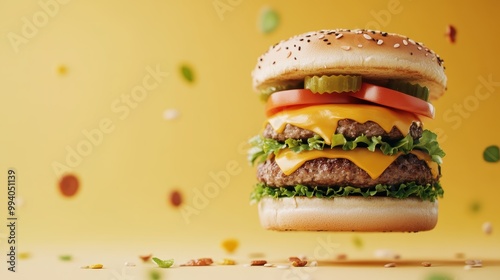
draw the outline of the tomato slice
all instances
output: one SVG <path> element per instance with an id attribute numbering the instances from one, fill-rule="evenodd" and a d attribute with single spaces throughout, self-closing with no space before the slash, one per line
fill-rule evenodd
<path id="1" fill-rule="evenodd" d="M 317 94 L 307 89 L 290 89 L 292 90 L 279 91 L 270 95 L 267 101 L 266 108 L 266 114 L 268 117 L 277 113 L 278 112 L 288 108 L 304 107 L 304 106 L 324 104 L 358 104 L 367 103 L 359 99 L 344 93 L 322 94 Z"/>
<path id="2" fill-rule="evenodd" d="M 348 93 L 350 96 L 381 105 L 405 111 L 411 112 L 431 118 L 434 118 L 435 112 L 434 106 L 430 103 L 416 97 L 405 94 L 398 91 L 387 88 L 366 83 L 363 83 L 359 91 Z"/>
<path id="3" fill-rule="evenodd" d="M 433 105 L 416 97 L 411 96 L 395 90 L 367 83 L 363 83 L 360 90 L 356 92 L 343 93 L 321 94 L 314 93 L 307 89 L 294 89 L 275 92 L 269 96 L 266 106 L 266 114 L 268 117 L 288 108 L 295 108 L 314 105 L 325 104 L 376 104 L 425 116 L 430 118 L 434 118 L 435 111 Z"/>

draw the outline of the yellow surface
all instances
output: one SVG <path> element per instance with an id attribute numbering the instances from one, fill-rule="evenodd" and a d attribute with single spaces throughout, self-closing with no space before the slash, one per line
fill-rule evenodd
<path id="1" fill-rule="evenodd" d="M 207 256 L 217 258 L 226 256 L 220 244 L 225 238 L 236 238 L 241 243 L 234 256 L 246 261 L 251 253 L 264 253 L 267 259 L 285 259 L 292 255 L 304 254 L 312 258 L 333 258 L 341 252 L 353 258 L 371 259 L 378 248 L 389 248 L 405 258 L 453 258 L 459 252 L 467 258 L 498 259 L 500 250 L 499 164 L 483 161 L 482 152 L 488 145 L 499 145 L 498 114 L 500 75 L 498 49 L 500 38 L 495 32 L 498 21 L 498 3 L 494 1 L 429 1 L 391 0 L 369 1 L 312 1 L 308 2 L 224 0 L 196 1 L 132 1 L 24 0 L 2 2 L 0 10 L 0 53 L 1 115 L 0 178 L 4 178 L 0 192 L 0 225 L 7 223 L 7 169 L 14 168 L 17 173 L 17 231 L 18 253 L 29 253 L 29 258 L 18 262 L 19 270 L 36 275 L 48 273 L 69 279 L 65 273 L 75 274 L 74 279 L 119 279 L 108 270 L 96 271 L 81 270 L 80 266 L 101 263 L 119 272 L 124 261 L 139 262 L 137 255 L 151 253 L 182 260 Z M 249 194 L 255 181 L 255 168 L 248 165 L 246 159 L 246 141 L 259 131 L 264 120 L 264 107 L 252 90 L 250 73 L 258 56 L 278 41 L 306 31 L 337 28 L 378 28 L 407 35 L 426 44 L 444 58 L 449 81 L 448 92 L 436 103 L 436 119 L 424 124 L 439 133 L 442 147 L 447 153 L 442 167 L 445 198 L 440 200 L 439 223 L 433 231 L 413 234 L 399 233 L 356 234 L 348 233 L 282 233 L 264 231 L 258 223 L 256 206 L 249 206 Z M 383 269 L 367 266 L 320 267 L 311 279 L 330 278 L 337 273 L 376 276 L 386 279 L 425 279 L 427 275 L 421 267 Z M 441 267 L 458 279 L 492 279 L 486 275 L 498 275 L 498 264 L 468 271 L 459 264 Z M 220 267 L 168 271 L 170 279 L 185 273 L 214 273 L 220 277 L 252 275 L 240 266 L 233 268 Z M 63 197 L 56 186 L 62 172 L 71 172 L 80 178 L 81 188 L 73 198 Z M 264 34 L 258 28 L 259 14 L 265 6 L 275 9 L 280 17 L 279 26 L 272 33 Z M 8 272 L 6 263 L 8 227 L 0 226 L 0 276 Z M 256 269 L 254 278 L 307 279 L 284 274 L 280 271 Z M 169 193 L 179 189 L 185 201 L 181 208 L 169 205 Z M 193 69 L 195 81 L 189 84 L 179 72 L 183 64 Z M 457 41 L 452 45 L 444 34 L 449 23 L 457 28 Z M 493 232 L 487 236 L 481 228 L 486 221 L 493 225 Z M 326 241 L 339 245 L 325 251 L 318 250 Z M 57 258 L 70 253 L 75 260 L 65 263 Z M 7 274 L 11 279 L 27 279 L 20 274 Z"/>

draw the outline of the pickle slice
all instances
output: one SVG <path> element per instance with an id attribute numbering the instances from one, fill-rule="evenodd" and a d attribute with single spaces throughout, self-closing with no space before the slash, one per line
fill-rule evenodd
<path id="1" fill-rule="evenodd" d="M 299 89 L 303 88 L 303 83 L 301 82 L 297 82 L 293 83 L 285 84 L 280 84 L 272 86 L 270 86 L 260 91 L 260 97 L 262 101 L 267 101 L 267 100 L 272 93 L 279 91 L 281 91 L 293 89 Z"/>
<path id="2" fill-rule="evenodd" d="M 361 76 L 357 75 L 336 75 L 328 76 L 325 75 L 321 76 L 309 76 L 305 77 L 304 84 L 304 88 L 308 89 L 315 93 L 330 93 L 353 92 L 357 91 L 361 88 L 362 80 Z"/>
<path id="3" fill-rule="evenodd" d="M 388 88 L 416 97 L 425 101 L 429 101 L 429 91 L 427 87 L 419 85 L 420 84 L 412 84 L 408 82 L 397 80 L 390 80 L 387 85 Z"/>

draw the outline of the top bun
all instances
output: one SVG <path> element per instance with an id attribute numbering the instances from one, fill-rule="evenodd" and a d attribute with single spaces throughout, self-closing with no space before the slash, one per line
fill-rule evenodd
<path id="1" fill-rule="evenodd" d="M 280 42 L 272 47 L 258 59 L 258 63 L 252 73 L 254 89 L 258 91 L 279 85 L 294 84 L 299 81 L 303 81 L 306 76 L 317 75 L 352 74 L 360 75 L 369 80 L 397 79 L 419 84 L 428 88 L 430 93 L 430 99 L 434 100 L 438 98 L 445 92 L 447 79 L 444 70 L 443 60 L 435 53 L 421 43 L 404 36 L 379 31 L 363 30 L 336 29 L 304 33 Z"/>

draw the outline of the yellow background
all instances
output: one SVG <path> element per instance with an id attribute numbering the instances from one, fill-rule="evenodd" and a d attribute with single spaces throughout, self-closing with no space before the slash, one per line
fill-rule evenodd
<path id="1" fill-rule="evenodd" d="M 488 145 L 500 145 L 498 118 L 500 79 L 498 48 L 498 5 L 496 1 L 428 1 L 392 0 L 370 1 L 250 1 L 246 0 L 192 1 L 59 1 L 36 1 L 1 1 L 0 6 L 0 55 L 1 115 L 0 178 L 4 178 L 0 192 L 0 219 L 6 220 L 6 185 L 8 168 L 14 168 L 18 175 L 18 196 L 23 203 L 17 210 L 19 252 L 31 252 L 34 259 L 48 249 L 51 257 L 66 253 L 98 252 L 104 254 L 117 248 L 133 253 L 162 252 L 166 257 L 190 251 L 192 256 L 224 256 L 219 242 L 227 238 L 236 238 L 241 242 L 236 256 L 245 257 L 250 253 L 263 252 L 268 256 L 287 257 L 294 254 L 313 255 L 320 238 L 339 243 L 338 253 L 371 258 L 375 249 L 390 248 L 405 256 L 438 255 L 450 257 L 459 252 L 478 257 L 498 257 L 500 246 L 497 228 L 500 224 L 499 181 L 500 164 L 483 161 L 482 152 Z M 440 134 L 441 145 L 447 154 L 442 165 L 444 198 L 440 200 L 438 226 L 430 232 L 365 234 L 339 233 L 282 233 L 265 231 L 259 226 L 256 206 L 249 206 L 249 194 L 255 181 L 255 169 L 246 162 L 246 141 L 259 132 L 264 120 L 263 106 L 251 86 L 251 72 L 258 58 L 270 45 L 296 34 L 319 29 L 367 27 L 403 34 L 426 44 L 444 59 L 449 82 L 446 94 L 434 103 L 437 113 L 436 119 L 424 125 Z M 60 176 L 53 167 L 66 164 L 80 180 L 80 189 L 73 198 L 62 197 L 57 187 Z M 265 35 L 259 28 L 259 17 L 265 6 L 273 9 L 280 15 L 280 23 L 274 32 Z M 68 164 L 69 154 L 89 141 L 85 135 L 100 129 L 103 121 L 109 126 L 80 159 Z M 154 85 L 131 107 L 122 99 L 143 83 L 152 70 L 164 75 L 147 81 Z M 183 207 L 175 208 L 169 204 L 169 193 L 180 189 L 184 199 Z M 195 75 L 195 83 L 188 83 L 180 73 L 180 65 L 190 65 Z M 457 41 L 452 45 L 444 34 L 449 23 L 457 28 Z M 212 195 L 203 204 L 195 197 L 215 184 Z M 6 227 L 0 227 L 0 253 L 6 250 Z M 179 117 L 168 121 L 163 116 L 166 109 L 177 109 Z M 483 222 L 491 222 L 494 232 L 487 236 L 481 229 Z M 227 184 L 218 182 L 213 177 L 229 173 Z M 492 82 L 477 94 L 482 79 Z"/>

